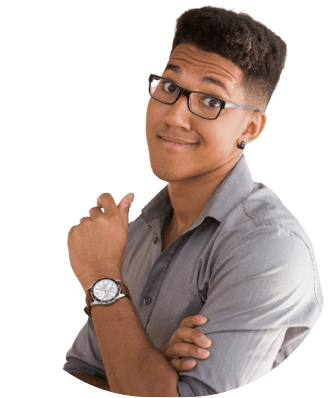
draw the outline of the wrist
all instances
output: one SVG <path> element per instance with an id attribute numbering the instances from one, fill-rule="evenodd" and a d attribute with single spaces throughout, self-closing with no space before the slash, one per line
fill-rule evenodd
<path id="1" fill-rule="evenodd" d="M 111 278 L 123 282 L 122 276 L 121 275 L 121 271 L 115 272 L 108 271 L 110 272 L 101 273 L 85 278 L 85 279 L 81 284 L 85 292 L 97 281 L 102 278 Z"/>

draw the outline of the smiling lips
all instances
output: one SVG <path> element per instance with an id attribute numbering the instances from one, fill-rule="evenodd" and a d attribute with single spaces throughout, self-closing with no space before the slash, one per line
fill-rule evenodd
<path id="1" fill-rule="evenodd" d="M 166 136 L 162 137 L 159 136 L 160 143 L 164 146 L 171 149 L 175 149 L 180 150 L 188 148 L 194 145 L 194 143 L 188 143 L 184 141 L 178 140 L 174 140 L 174 142 L 170 141 L 166 140 L 167 137 L 170 140 L 171 140 L 171 138 Z"/>
<path id="2" fill-rule="evenodd" d="M 166 135 L 162 135 L 164 136 L 158 136 L 161 138 L 166 141 L 173 142 L 174 144 L 187 145 L 191 145 L 196 143 L 194 142 L 189 142 L 175 139 L 175 138 L 170 137 Z"/>
<path id="3" fill-rule="evenodd" d="M 181 149 L 188 148 L 193 145 L 197 143 L 195 142 L 189 142 L 175 139 L 165 135 L 163 136 L 159 136 L 159 138 L 161 142 L 165 147 L 177 149 Z"/>

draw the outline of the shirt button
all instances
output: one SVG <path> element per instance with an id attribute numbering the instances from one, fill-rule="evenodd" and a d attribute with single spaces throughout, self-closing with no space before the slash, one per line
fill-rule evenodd
<path id="1" fill-rule="evenodd" d="M 153 243 L 156 244 L 158 239 L 156 236 L 153 240 Z"/>
<path id="2" fill-rule="evenodd" d="M 151 298 L 149 297 L 145 297 L 143 301 L 145 305 L 149 305 L 151 302 Z"/>

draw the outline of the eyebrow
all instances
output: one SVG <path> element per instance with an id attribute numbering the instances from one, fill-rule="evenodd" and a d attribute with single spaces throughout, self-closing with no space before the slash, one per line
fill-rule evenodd
<path id="1" fill-rule="evenodd" d="M 220 87 L 229 95 L 231 95 L 230 94 L 226 86 L 220 81 L 211 77 L 207 77 L 207 76 L 200 80 L 204 83 L 207 83 L 214 84 Z M 164 71 L 171 70 L 178 74 L 182 72 L 181 68 L 179 66 L 169 63 L 168 63 Z"/>

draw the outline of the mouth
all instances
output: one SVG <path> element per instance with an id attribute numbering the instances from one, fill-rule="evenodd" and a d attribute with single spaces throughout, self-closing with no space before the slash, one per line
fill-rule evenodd
<path id="1" fill-rule="evenodd" d="M 189 143 L 184 141 L 178 140 L 174 140 L 169 137 L 164 137 L 158 136 L 159 139 L 163 146 L 170 148 L 177 149 L 184 149 L 196 144 L 197 143 Z"/>

